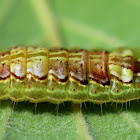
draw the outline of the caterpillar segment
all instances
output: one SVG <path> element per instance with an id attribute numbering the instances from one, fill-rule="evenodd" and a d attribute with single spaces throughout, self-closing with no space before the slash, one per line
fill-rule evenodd
<path id="1" fill-rule="evenodd" d="M 16 102 L 24 101 L 28 101 L 36 103 L 43 102 L 50 102 L 56 104 L 64 102 L 69 101 L 76 103 L 89 102 L 99 103 L 100 104 L 106 102 L 119 102 L 121 103 L 140 98 L 140 59 L 134 60 L 133 56 L 133 52 L 130 50 L 125 50 L 108 52 L 104 51 L 97 51 L 75 50 L 69 51 L 62 49 L 49 50 L 46 48 L 38 47 L 40 48 L 31 47 L 27 48 L 23 47 L 14 47 L 10 52 L 0 53 L 0 100 L 4 100 L 9 99 Z"/>
<path id="2" fill-rule="evenodd" d="M 68 100 L 67 94 L 68 82 L 68 52 L 66 50 L 62 49 L 60 50 L 50 50 L 49 53 L 49 67 L 48 78 L 48 82 L 46 90 L 48 101 L 49 101 L 53 103 L 60 103 L 64 102 Z"/>
<path id="3" fill-rule="evenodd" d="M 89 94 L 89 98 L 90 102 L 100 103 L 109 102 L 110 100 L 110 86 L 107 70 L 108 63 L 107 65 L 108 59 L 108 52 L 102 51 L 91 51 L 93 52 L 89 52 L 88 57 L 88 76 Z"/>
<path id="4" fill-rule="evenodd" d="M 47 101 L 47 94 L 46 90 L 48 81 L 48 75 L 49 63 L 48 56 L 49 58 L 49 53 L 47 49 L 45 48 L 41 48 L 29 47 L 27 50 L 27 74 L 25 88 L 25 94 L 26 100 L 29 100 L 31 102 L 35 102 L 35 103 Z"/>
<path id="5" fill-rule="evenodd" d="M 26 48 L 22 47 L 16 48 L 16 47 L 12 49 L 10 53 L 10 81 L 8 93 L 10 99 L 17 102 L 18 101 L 24 101 L 25 99 L 25 91 L 26 75 Z"/>
<path id="6" fill-rule="evenodd" d="M 82 51 L 69 51 L 68 62 L 68 70 L 69 76 L 68 93 L 68 97 L 69 101 L 76 102 L 74 103 L 79 103 L 84 102 L 88 100 L 88 89 L 87 72 L 88 52 L 84 50 L 80 50 Z"/>
<path id="7" fill-rule="evenodd" d="M 116 51 L 109 54 L 108 61 L 108 69 L 110 81 L 110 97 L 112 101 L 117 102 L 124 102 L 128 101 L 133 98 L 134 94 L 132 94 L 133 92 L 133 79 L 134 63 L 133 54 L 131 50 L 126 50 L 124 51 Z"/>

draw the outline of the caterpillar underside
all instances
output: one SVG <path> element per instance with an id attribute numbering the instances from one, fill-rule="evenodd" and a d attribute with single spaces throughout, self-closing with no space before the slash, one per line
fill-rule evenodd
<path id="1" fill-rule="evenodd" d="M 46 48 L 39 48 L 31 47 L 27 48 L 23 47 L 15 47 L 9 52 L 5 52 L 0 54 L 0 100 L 5 100 L 10 98 L 11 100 L 17 102 L 30 100 L 28 101 L 36 103 L 43 102 L 50 102 L 56 104 L 64 102 L 69 101 L 76 103 L 89 102 L 99 103 L 110 102 L 125 102 L 133 100 L 140 98 L 140 59 L 134 60 L 133 56 L 133 52 L 130 50 L 124 50 L 108 52 L 104 51 L 96 51 L 76 50 L 68 51 L 64 49 L 59 49 L 49 50 Z"/>

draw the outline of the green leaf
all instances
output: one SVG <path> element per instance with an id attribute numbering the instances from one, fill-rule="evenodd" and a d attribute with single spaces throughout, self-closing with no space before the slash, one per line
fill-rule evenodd
<path id="1" fill-rule="evenodd" d="M 72 0 L 68 1 L 64 0 L 19 0 L 1 0 L 0 3 L 0 49 L 4 50 L 9 49 L 13 46 L 18 45 L 23 45 L 27 46 L 34 45 L 42 45 L 48 47 L 58 47 L 62 46 L 69 49 L 74 48 L 85 49 L 89 50 L 106 49 L 106 50 L 122 48 L 131 48 L 137 52 L 138 57 L 140 53 L 138 52 L 140 41 L 140 27 L 139 29 L 140 21 L 139 15 L 140 9 L 140 2 L 137 0 L 119 0 L 115 1 L 109 0 L 89 0 L 85 1 L 79 0 Z M 71 103 L 67 103 L 59 105 L 55 105 L 48 103 L 41 103 L 35 104 L 27 102 L 18 103 L 14 103 L 8 100 L 6 101 L 1 101 L 0 110 L 0 139 L 57 139 L 71 140 L 84 139 L 82 140 L 91 139 L 103 140 L 114 139 L 140 139 L 140 109 L 139 111 L 140 102 L 135 101 L 125 104 L 108 103 L 102 105 L 96 105 L 89 103 L 78 105 L 74 105 Z"/>

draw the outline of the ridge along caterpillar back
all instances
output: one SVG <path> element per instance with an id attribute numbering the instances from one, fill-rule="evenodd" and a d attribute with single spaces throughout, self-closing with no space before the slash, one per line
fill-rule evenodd
<path id="1" fill-rule="evenodd" d="M 19 102 L 28 100 L 35 103 L 44 102 L 50 102 L 56 104 L 62 103 L 63 102 L 70 101 L 75 103 L 90 102 L 102 104 L 108 102 L 117 102 L 121 103 L 133 100 L 140 98 L 140 59 L 134 60 L 133 56 L 133 52 L 130 50 L 124 50 L 108 52 L 104 51 L 98 51 L 74 50 L 68 51 L 64 49 L 59 49 L 49 50 L 46 48 L 39 48 L 31 47 L 27 48 L 23 47 L 15 47 L 9 52 L 0 53 L 0 100 L 5 100 L 10 98 L 12 101 Z"/>

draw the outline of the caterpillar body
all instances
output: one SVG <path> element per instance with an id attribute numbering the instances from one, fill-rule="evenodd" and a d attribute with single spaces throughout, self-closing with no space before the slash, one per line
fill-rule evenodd
<path id="1" fill-rule="evenodd" d="M 133 52 L 130 50 L 124 50 L 108 52 L 104 51 L 97 51 L 75 50 L 68 51 L 64 49 L 60 49 L 48 50 L 47 48 L 39 47 L 40 48 L 31 47 L 27 48 L 23 47 L 15 47 L 9 52 L 0 53 L 0 100 L 4 100 L 9 99 L 16 102 L 25 101 L 30 100 L 28 101 L 36 103 L 43 102 L 50 102 L 56 104 L 64 102 L 69 101 L 76 103 L 89 102 L 99 103 L 110 102 L 125 102 L 133 100 L 140 98 L 140 59 L 134 60 L 133 56 Z"/>

